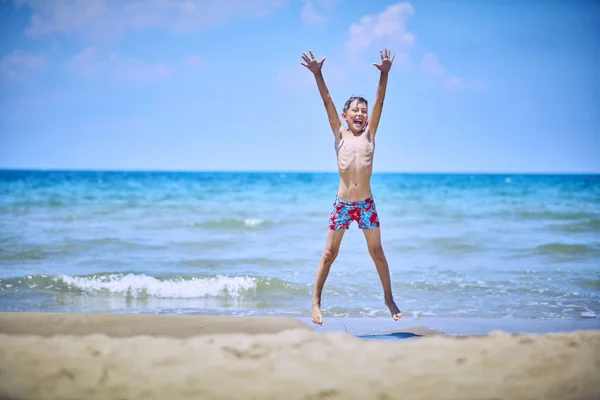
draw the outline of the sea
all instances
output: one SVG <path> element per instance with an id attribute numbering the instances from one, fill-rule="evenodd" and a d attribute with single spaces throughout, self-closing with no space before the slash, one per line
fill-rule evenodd
<path id="1" fill-rule="evenodd" d="M 270 315 L 309 318 L 316 269 L 325 244 L 329 218 L 339 181 L 336 173 L 245 172 L 161 172 L 0 170 L 0 311 L 230 315 Z M 375 173 L 371 181 L 380 220 L 383 245 L 390 268 L 395 300 L 406 316 L 420 318 L 600 319 L 600 175 L 456 174 Z M 368 253 L 363 234 L 354 223 L 344 237 L 338 257 L 332 266 L 323 295 L 323 317 L 375 318 L 389 317 L 376 269 Z"/>

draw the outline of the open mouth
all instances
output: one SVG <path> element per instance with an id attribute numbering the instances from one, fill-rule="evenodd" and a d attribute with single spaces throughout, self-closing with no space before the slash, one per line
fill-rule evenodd
<path id="1" fill-rule="evenodd" d="M 359 119 L 355 119 L 353 122 L 353 125 L 358 128 L 359 127 L 361 127 L 363 123 L 363 121 Z"/>

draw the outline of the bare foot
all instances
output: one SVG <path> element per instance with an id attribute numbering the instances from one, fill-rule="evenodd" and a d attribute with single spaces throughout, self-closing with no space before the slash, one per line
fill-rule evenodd
<path id="1" fill-rule="evenodd" d="M 312 319 L 313 323 L 320 325 L 322 325 L 323 321 L 322 313 L 321 312 L 319 303 L 313 302 L 312 309 Z"/>
<path id="2" fill-rule="evenodd" d="M 403 314 L 397 306 L 393 299 L 385 302 L 391 313 L 393 319 L 396 321 L 402 318 Z M 314 312 L 313 310 L 313 314 L 314 316 Z"/>

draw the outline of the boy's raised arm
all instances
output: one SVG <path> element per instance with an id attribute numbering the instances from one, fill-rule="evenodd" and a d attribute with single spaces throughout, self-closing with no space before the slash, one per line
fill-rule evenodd
<path id="1" fill-rule="evenodd" d="M 342 124 L 341 120 L 336 110 L 326 85 L 321 71 L 322 65 L 325 60 L 325 56 L 321 61 L 316 61 L 312 51 L 309 50 L 310 57 L 303 53 L 302 58 L 305 62 L 301 64 L 310 70 L 314 74 L 319 91 L 324 103 L 332 131 L 335 135 L 339 135 Z"/>
<path id="2" fill-rule="evenodd" d="M 381 64 L 372 63 L 381 71 L 379 83 L 371 116 L 369 119 L 369 129 L 373 135 L 376 133 L 380 120 L 382 114 L 382 110 L 386 92 L 389 71 L 390 71 L 395 55 L 390 59 L 390 50 L 386 48 L 382 51 L 380 51 L 381 60 Z"/>

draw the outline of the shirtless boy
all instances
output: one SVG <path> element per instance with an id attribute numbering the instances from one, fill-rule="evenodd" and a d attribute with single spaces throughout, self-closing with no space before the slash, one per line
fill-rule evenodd
<path id="1" fill-rule="evenodd" d="M 325 83 L 321 70 L 325 57 L 318 62 L 311 51 L 302 55 L 303 65 L 313 73 L 328 116 L 329 122 L 334 135 L 340 179 L 339 189 L 331 213 L 325 248 L 318 267 L 312 303 L 312 322 L 321 325 L 323 321 L 321 306 L 322 291 L 332 264 L 337 256 L 343 236 L 352 221 L 356 221 L 359 227 L 364 233 L 369 253 L 374 262 L 383 287 L 385 303 L 395 321 L 403 317 L 393 298 L 388 264 L 382 247 L 379 221 L 370 185 L 376 134 L 382 112 L 389 71 L 395 56 L 390 58 L 390 52 L 387 48 L 380 52 L 381 64 L 373 63 L 380 71 L 380 79 L 371 116 L 368 116 L 367 101 L 360 97 L 351 97 L 344 106 L 341 116 L 346 123 L 347 127 L 343 125 Z"/>

